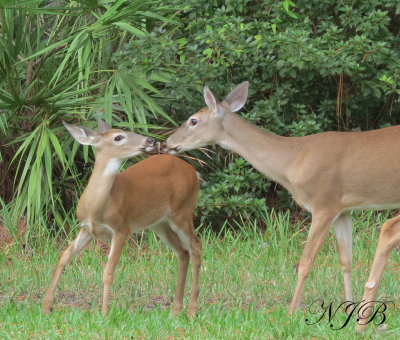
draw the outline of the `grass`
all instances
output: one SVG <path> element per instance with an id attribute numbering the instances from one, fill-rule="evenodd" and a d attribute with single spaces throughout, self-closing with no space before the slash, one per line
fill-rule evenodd
<path id="1" fill-rule="evenodd" d="M 113 294 L 108 318 L 101 315 L 102 288 L 102 266 L 107 258 L 102 248 L 93 244 L 68 266 L 59 285 L 53 314 L 41 316 L 41 300 L 50 283 L 52 272 L 59 258 L 59 248 L 54 240 L 36 248 L 22 249 L 17 242 L 0 252 L 0 339 L 54 339 L 252 339 L 338 339 L 363 338 L 355 334 L 353 320 L 342 330 L 332 330 L 326 317 L 317 324 L 309 325 L 304 320 L 316 321 L 321 313 L 313 315 L 308 307 L 318 298 L 337 306 L 343 299 L 343 289 L 341 273 L 336 253 L 334 234 L 330 234 L 320 253 L 306 286 L 303 305 L 293 317 L 289 317 L 287 312 L 296 281 L 296 272 L 294 266 L 299 260 L 307 235 L 307 222 L 290 225 L 288 217 L 272 213 L 264 217 L 270 227 L 262 234 L 249 224 L 239 232 L 234 232 L 227 228 L 218 235 L 206 228 L 201 231 L 203 246 L 203 263 L 200 282 L 200 308 L 198 317 L 192 322 L 183 311 L 177 318 L 171 315 L 170 306 L 175 289 L 177 266 L 174 254 L 163 245 L 152 232 L 133 237 L 123 254 L 117 269 L 112 290 Z M 368 213 L 355 216 L 354 243 L 353 287 L 355 300 L 360 300 L 363 288 L 376 247 L 378 231 L 376 227 L 387 217 Z M 398 303 L 400 253 L 395 251 L 390 258 L 379 290 L 378 299 Z M 390 304 L 386 314 L 387 331 L 382 332 L 374 325 L 369 326 L 364 338 L 399 339 L 400 333 L 400 311 Z M 346 318 L 340 310 L 333 318 L 334 328 L 339 328 Z M 191 275 L 189 275 L 184 303 L 187 308 Z M 63 239 L 61 247 L 65 248 L 67 241 Z M 69 242 L 75 237 L 76 230 L 72 233 Z"/>

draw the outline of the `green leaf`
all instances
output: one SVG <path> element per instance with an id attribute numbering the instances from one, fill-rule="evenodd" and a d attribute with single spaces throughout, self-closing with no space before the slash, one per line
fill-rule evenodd
<path id="1" fill-rule="evenodd" d="M 67 163 L 65 157 L 64 153 L 58 139 L 54 133 L 50 130 L 48 130 L 48 132 L 49 138 L 54 149 L 60 161 L 63 166 Z"/>
<path id="2" fill-rule="evenodd" d="M 211 58 L 213 51 L 213 49 L 209 48 L 208 48 L 204 50 L 203 51 L 202 53 L 208 57 L 206 58 Z"/>
<path id="3" fill-rule="evenodd" d="M 13 2 L 13 0 L 0 0 L 0 8 L 8 8 Z"/>
<path id="4" fill-rule="evenodd" d="M 29 60 L 34 59 L 48 52 L 52 51 L 57 48 L 69 42 L 74 39 L 74 36 L 73 35 L 66 38 L 45 48 L 21 60 L 20 62 L 25 62 Z"/>
<path id="5" fill-rule="evenodd" d="M 136 36 L 141 37 L 147 37 L 148 35 L 148 33 L 140 30 L 127 23 L 123 22 L 117 22 L 112 24 L 122 29 L 123 30 L 127 31 Z"/>

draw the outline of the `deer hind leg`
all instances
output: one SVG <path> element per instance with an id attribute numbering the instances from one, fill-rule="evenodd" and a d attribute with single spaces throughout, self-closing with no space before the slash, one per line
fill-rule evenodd
<path id="1" fill-rule="evenodd" d="M 377 293 L 382 275 L 388 259 L 392 251 L 400 242 L 400 214 L 394 218 L 384 223 L 380 232 L 378 245 L 371 269 L 367 283 L 365 284 L 363 296 L 362 300 L 364 305 L 360 306 L 359 317 L 356 328 L 358 332 L 363 332 L 369 320 L 368 319 L 373 310 L 374 303 L 373 302 L 376 298 Z"/>
<path id="2" fill-rule="evenodd" d="M 329 232 L 330 227 L 338 213 L 336 211 L 333 215 L 332 211 L 321 211 L 313 213 L 311 227 L 305 248 L 304 249 L 300 261 L 298 271 L 298 278 L 295 290 L 289 310 L 289 314 L 292 315 L 296 308 L 299 306 L 307 277 L 308 277 L 312 266 L 319 252 L 319 251 Z"/>
<path id="3" fill-rule="evenodd" d="M 352 256 L 352 220 L 350 212 L 343 212 L 333 223 L 337 244 L 338 255 L 342 271 L 344 286 L 344 297 L 346 301 L 352 301 L 352 287 L 351 278 Z"/>
<path id="4" fill-rule="evenodd" d="M 198 308 L 199 282 L 200 271 L 201 263 L 201 241 L 195 234 L 192 218 L 192 213 L 188 216 L 185 215 L 181 216 L 177 215 L 173 217 L 169 221 L 170 227 L 176 234 L 179 238 L 184 248 L 187 249 L 192 260 L 192 277 L 193 275 L 192 283 L 191 296 L 188 310 L 188 314 L 191 319 L 197 314 Z"/>
<path id="5" fill-rule="evenodd" d="M 44 298 L 42 305 L 42 313 L 45 314 L 51 311 L 54 299 L 55 292 L 60 278 L 66 266 L 71 260 L 76 253 L 78 253 L 87 246 L 87 245 L 94 237 L 86 231 L 83 227 L 74 241 L 63 253 L 61 257 L 56 270 L 51 284 Z"/>
<path id="6" fill-rule="evenodd" d="M 190 240 L 191 251 L 190 253 L 192 261 L 192 267 L 193 277 L 191 295 L 188 312 L 188 316 L 192 317 L 196 315 L 198 310 L 198 305 L 199 285 L 199 281 L 201 262 L 201 240 L 196 236 L 194 232 L 194 227 L 192 233 Z"/>
<path id="7" fill-rule="evenodd" d="M 111 241 L 111 249 L 108 258 L 108 260 L 105 266 L 103 274 L 103 281 L 104 287 L 103 296 L 102 313 L 105 317 L 108 311 L 108 301 L 116 267 L 122 252 L 123 248 L 128 237 L 128 235 L 121 233 L 115 233 Z"/>
<path id="8" fill-rule="evenodd" d="M 176 256 L 178 261 L 178 274 L 175 295 L 173 304 L 172 309 L 173 315 L 177 315 L 182 309 L 183 304 L 184 288 L 186 280 L 189 262 L 190 257 L 189 252 L 186 247 L 184 247 L 180 238 L 170 227 L 168 222 L 162 222 L 154 229 L 162 241 L 172 249 Z"/>

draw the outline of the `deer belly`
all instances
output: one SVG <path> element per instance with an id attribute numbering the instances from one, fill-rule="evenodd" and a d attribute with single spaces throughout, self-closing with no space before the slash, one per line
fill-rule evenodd
<path id="1" fill-rule="evenodd" d="M 348 194 L 342 197 L 342 203 L 346 210 L 358 209 L 369 210 L 382 210 L 395 209 L 400 207 L 400 202 L 396 197 L 384 199 L 380 201 L 378 199 L 374 200 L 374 195 L 370 195 L 366 197 L 357 196 Z"/>

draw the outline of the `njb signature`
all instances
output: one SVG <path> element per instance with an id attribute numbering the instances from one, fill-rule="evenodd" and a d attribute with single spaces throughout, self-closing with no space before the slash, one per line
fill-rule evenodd
<path id="1" fill-rule="evenodd" d="M 360 302 L 344 301 L 335 309 L 332 302 L 326 305 L 323 299 L 317 299 L 310 305 L 309 310 L 310 313 L 316 316 L 316 320 L 312 321 L 308 317 L 305 321 L 307 325 L 314 325 L 320 322 L 326 315 L 330 328 L 333 330 L 340 330 L 347 326 L 350 320 L 355 316 L 357 324 L 367 324 L 373 321 L 377 325 L 383 324 L 386 319 L 385 311 L 387 310 L 387 304 L 393 302 L 371 301 L 366 301 L 364 300 Z M 335 327 L 335 316 L 342 307 L 344 307 L 344 311 L 347 317 L 344 322 Z"/>

